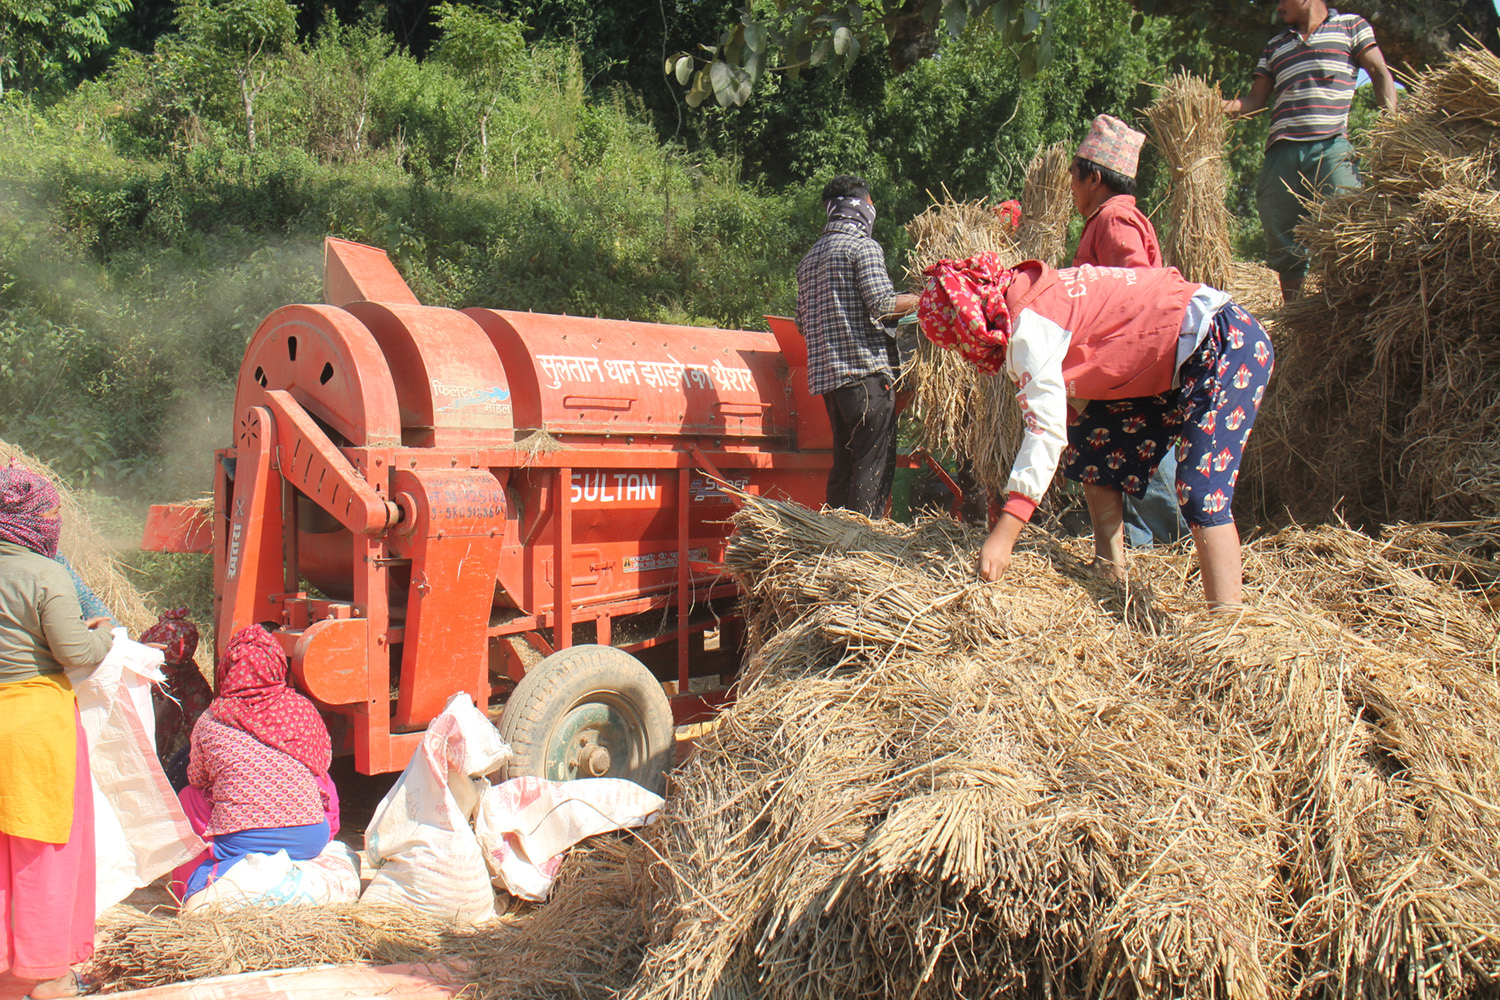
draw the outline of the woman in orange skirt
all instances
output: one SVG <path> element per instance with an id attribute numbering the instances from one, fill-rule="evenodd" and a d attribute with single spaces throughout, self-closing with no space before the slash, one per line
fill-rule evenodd
<path id="1" fill-rule="evenodd" d="M 94 932 L 95 862 L 93 801 L 87 750 L 73 692 L 64 670 L 97 667 L 112 646 L 108 618 L 84 621 L 71 575 L 55 560 L 60 527 L 60 496 L 46 479 L 18 465 L 0 470 L 0 999 L 29 995 L 34 1000 L 72 996 L 84 991 L 73 967 L 92 956 Z"/>

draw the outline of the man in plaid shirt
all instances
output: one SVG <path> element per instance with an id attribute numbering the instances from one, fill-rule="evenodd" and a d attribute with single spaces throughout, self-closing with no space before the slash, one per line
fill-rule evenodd
<path id="1" fill-rule="evenodd" d="M 865 180 L 842 174 L 826 184 L 822 195 L 828 221 L 820 237 L 798 265 L 797 325 L 809 344 L 808 391 L 823 397 L 833 431 L 834 459 L 827 486 L 827 506 L 850 509 L 870 517 L 882 517 L 890 497 L 895 468 L 897 424 L 893 386 L 898 368 L 893 335 L 881 322 L 916 310 L 918 295 L 896 293 L 886 268 L 884 253 L 872 235 L 875 212 Z"/>

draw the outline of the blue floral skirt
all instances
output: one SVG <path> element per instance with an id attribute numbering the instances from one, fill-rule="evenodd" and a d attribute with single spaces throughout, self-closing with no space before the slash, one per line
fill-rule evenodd
<path id="1" fill-rule="evenodd" d="M 1066 478 L 1141 496 L 1168 447 L 1176 447 L 1178 463 L 1176 489 L 1179 506 L 1189 525 L 1209 527 L 1233 522 L 1232 502 L 1242 456 L 1275 363 L 1270 337 L 1254 317 L 1231 301 L 1214 315 L 1208 335 L 1180 369 L 1180 388 L 1158 396 L 1093 402 L 1070 423 L 1062 470 Z"/>

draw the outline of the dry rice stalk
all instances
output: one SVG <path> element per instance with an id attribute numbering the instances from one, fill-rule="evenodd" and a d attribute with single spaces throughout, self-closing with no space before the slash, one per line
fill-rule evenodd
<path id="1" fill-rule="evenodd" d="M 1038 152 L 1027 168 L 1026 179 L 1021 200 L 1022 222 L 1018 235 L 1020 259 L 1035 259 L 1056 265 L 1067 243 L 1069 220 L 1074 208 L 1068 171 L 1072 158 L 1072 147 L 1064 143 L 1057 143 Z"/>
<path id="2" fill-rule="evenodd" d="M 637 840 L 599 837 L 569 855 L 549 902 L 503 918 L 498 924 L 478 930 L 461 930 L 416 912 L 346 905 L 205 912 L 179 917 L 152 916 L 107 930 L 88 972 L 111 992 L 159 986 L 212 976 L 318 964 L 427 962 L 445 964 L 474 984 L 466 993 L 482 1000 L 585 1000 L 622 988 L 633 978 L 644 940 L 638 896 L 646 850 Z"/>
<path id="3" fill-rule="evenodd" d="M 80 497 L 55 477 L 47 467 L 17 447 L 0 440 L 0 464 L 8 465 L 13 459 L 48 478 L 58 490 L 62 501 L 61 519 L 63 528 L 58 550 L 116 618 L 134 636 L 155 623 L 156 617 L 150 610 L 144 597 L 123 574 L 113 555 L 113 549 L 97 531 Z"/>
<path id="4" fill-rule="evenodd" d="M 108 992 L 148 988 L 215 976 L 319 964 L 437 962 L 459 950 L 464 937 L 441 922 L 409 910 L 382 910 L 349 904 L 338 906 L 250 909 L 175 917 L 148 914 L 132 924 L 106 930 L 107 937 L 89 969 Z"/>
<path id="5" fill-rule="evenodd" d="M 1282 306 L 1282 294 L 1277 273 L 1258 263 L 1233 260 L 1228 285 L 1223 288 L 1236 302 L 1263 322 Z"/>
<path id="6" fill-rule="evenodd" d="M 1021 420 L 1012 395 L 993 377 L 981 376 L 957 352 L 947 351 L 918 335 L 916 348 L 903 376 L 915 389 L 911 413 L 919 420 L 922 444 L 932 453 L 973 460 L 977 469 L 1007 468 L 1019 441 Z M 948 202 L 931 206 L 907 224 L 914 246 L 907 270 L 913 282 L 920 285 L 923 270 L 942 259 L 963 259 L 982 252 L 995 252 L 1011 263 L 1024 259 L 1015 240 L 984 203 Z"/>
<path id="7" fill-rule="evenodd" d="M 1479 46 L 1457 49 L 1439 66 L 1418 79 L 1414 87 L 1419 107 L 1433 118 L 1451 122 L 1476 121 L 1500 126 L 1500 58 Z"/>
<path id="8" fill-rule="evenodd" d="M 1233 282 L 1229 216 L 1225 201 L 1227 188 L 1224 152 L 1228 125 L 1218 89 L 1202 79 L 1184 72 L 1169 79 L 1147 112 L 1153 140 L 1161 150 L 1169 169 L 1170 183 L 1168 203 L 1171 222 L 1163 248 L 1165 263 L 1178 268 L 1187 279 L 1224 289 Z"/>
<path id="9" fill-rule="evenodd" d="M 915 390 L 911 413 L 920 420 L 922 444 L 931 452 L 970 462 L 979 486 L 992 491 L 1003 489 L 1024 426 L 1012 386 L 1004 377 L 981 376 L 955 352 L 946 351 L 920 337 L 904 375 Z M 920 284 L 923 270 L 942 259 L 963 259 L 982 252 L 996 252 L 1009 264 L 1032 258 L 1054 262 L 1064 246 L 1072 204 L 1067 172 L 1070 155 L 1066 146 L 1060 143 L 1039 152 L 1029 165 L 1022 199 L 1023 222 L 1013 237 L 982 202 L 934 204 L 907 224 L 914 246 L 906 271 L 913 284 Z"/>
<path id="10" fill-rule="evenodd" d="M 994 252 L 1009 262 L 1022 259 L 1015 239 L 1008 228 L 999 220 L 984 201 L 962 202 L 946 199 L 942 202 L 935 202 L 908 222 L 906 228 L 914 246 L 906 267 L 909 288 L 920 289 L 925 269 L 943 259 L 960 260 L 984 252 Z"/>
<path id="11" fill-rule="evenodd" d="M 936 998 L 1062 995 L 1222 998 L 1470 996 L 1500 970 L 1500 847 L 1487 830 L 1500 802 L 1500 686 L 1494 677 L 1496 618 L 1483 604 L 1440 580 L 1450 548 L 1426 555 L 1417 532 L 1380 542 L 1344 528 L 1290 529 L 1246 548 L 1249 597 L 1259 609 L 1207 616 L 1191 599 L 1192 556 L 1179 547 L 1133 557 L 1155 616 L 1132 617 L 1118 590 L 1079 571 L 1084 547 L 1032 533 L 1001 585 L 974 583 L 976 533 L 947 521 L 905 527 L 745 497 L 726 559 L 743 585 L 759 648 L 741 697 L 683 768 L 658 835 L 650 950 L 628 1000 L 874 996 Z"/>

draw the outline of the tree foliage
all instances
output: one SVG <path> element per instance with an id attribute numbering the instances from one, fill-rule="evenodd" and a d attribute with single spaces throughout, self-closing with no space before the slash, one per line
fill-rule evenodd
<path id="1" fill-rule="evenodd" d="M 79 64 L 96 50 L 107 45 L 110 25 L 131 8 L 131 0 L 0 0 L 0 92 L 17 81 L 34 87 L 69 65 Z"/>
<path id="2" fill-rule="evenodd" d="M 826 65 L 837 73 L 847 72 L 874 36 L 894 37 L 913 29 L 955 37 L 969 30 L 994 31 L 1012 52 L 1024 76 L 1030 76 L 1054 59 L 1054 22 L 1075 0 L 749 0 L 737 9 L 737 18 L 714 41 L 668 56 L 663 71 L 686 89 L 685 101 L 694 108 L 713 98 L 720 106 L 743 105 L 769 71 L 780 70 L 794 77 L 802 70 Z M 1489 0 L 1356 0 L 1339 6 L 1369 16 L 1388 57 L 1398 63 L 1425 64 L 1471 35 L 1492 48 L 1500 46 L 1500 14 Z M 1132 26 L 1138 29 L 1146 16 L 1173 18 L 1182 33 L 1225 47 L 1258 53 L 1276 22 L 1275 6 L 1259 0 L 1131 0 L 1137 12 Z M 895 69 L 907 68 L 912 62 L 897 60 Z"/>
<path id="3" fill-rule="evenodd" d="M 244 114 L 247 144 L 252 151 L 256 145 L 255 101 L 271 82 L 270 61 L 296 39 L 298 11 L 285 0 L 181 0 L 177 10 L 176 21 L 184 43 L 183 53 L 209 73 L 220 71 L 231 74 L 237 85 Z"/>
<path id="4" fill-rule="evenodd" d="M 441 37 L 433 52 L 435 58 L 451 66 L 470 83 L 475 105 L 474 112 L 479 131 L 481 175 L 487 177 L 489 161 L 489 124 L 501 100 L 506 70 L 526 51 L 521 26 L 505 17 L 481 9 L 445 2 L 436 9 Z"/>
<path id="5" fill-rule="evenodd" d="M 695 108 L 711 97 L 721 106 L 743 105 L 767 70 L 780 70 L 795 78 L 802 70 L 827 65 L 836 73 L 847 72 L 870 41 L 872 32 L 893 33 L 915 20 L 929 27 L 940 25 L 947 36 L 959 36 L 974 22 L 996 30 L 1005 43 L 1017 46 L 1022 62 L 1031 72 L 1052 58 L 1052 16 L 1060 0 L 775 0 L 769 5 L 751 2 L 740 8 L 738 21 L 725 29 L 714 44 L 700 44 L 698 52 L 682 51 L 666 58 L 665 71 L 687 88 L 685 100 Z"/>

